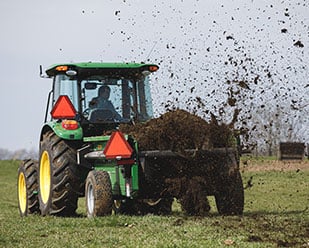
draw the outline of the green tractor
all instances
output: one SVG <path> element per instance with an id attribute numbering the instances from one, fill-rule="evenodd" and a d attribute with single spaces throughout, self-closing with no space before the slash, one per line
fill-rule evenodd
<path id="1" fill-rule="evenodd" d="M 164 151 L 140 151 L 137 141 L 130 136 L 119 131 L 119 124 L 132 125 L 145 122 L 153 118 L 153 113 L 150 89 L 150 75 L 158 70 L 158 66 L 154 64 L 130 63 L 79 63 L 56 64 L 46 70 L 47 77 L 53 79 L 52 89 L 49 94 L 48 98 L 44 124 L 41 130 L 40 141 L 39 162 L 31 159 L 23 161 L 18 170 L 18 202 L 20 215 L 25 216 L 34 212 L 42 215 L 75 216 L 79 197 L 86 197 L 87 217 L 103 216 L 113 214 L 111 212 L 133 214 L 143 213 L 170 214 L 174 195 L 162 194 L 164 190 L 160 184 L 160 180 L 154 181 L 153 177 L 160 178 L 160 168 L 154 160 L 161 158 L 173 159 L 175 154 Z M 231 213 L 241 214 L 243 210 L 243 192 L 241 179 L 238 178 L 238 191 L 236 200 L 240 202 L 232 211 L 226 203 L 226 198 L 219 197 L 217 201 L 221 206 L 221 213 Z"/>
<path id="2" fill-rule="evenodd" d="M 24 216 L 30 213 L 39 212 L 43 215 L 71 216 L 75 214 L 79 197 L 86 196 L 87 216 L 93 216 L 110 215 L 112 211 L 129 213 L 136 210 L 133 199 L 137 197 L 142 198 L 139 186 L 141 184 L 140 161 L 137 144 L 133 139 L 117 131 L 119 124 L 126 123 L 144 122 L 152 118 L 153 113 L 150 92 L 149 75 L 158 69 L 158 65 L 131 63 L 76 63 L 74 64 L 59 64 L 51 66 L 46 72 L 47 76 L 53 79 L 53 85 L 48 97 L 45 119 L 41 132 L 39 161 L 25 160 L 20 167 L 18 173 L 18 194 L 20 215 Z M 171 207 L 171 199 L 163 200 L 149 203 L 152 210 L 169 212 Z"/>

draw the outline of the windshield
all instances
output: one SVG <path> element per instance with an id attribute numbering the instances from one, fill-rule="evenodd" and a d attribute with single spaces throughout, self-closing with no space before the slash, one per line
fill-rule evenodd
<path id="1" fill-rule="evenodd" d="M 79 82 L 78 79 L 71 79 L 65 75 L 57 75 L 55 78 L 54 93 L 54 104 L 60 95 L 68 95 L 76 110 L 92 123 L 103 122 L 128 122 L 132 120 L 137 121 L 145 121 L 151 118 L 153 114 L 149 82 L 149 78 L 142 76 L 139 78 L 111 77 L 99 75 L 95 75 L 85 78 Z"/>
<path id="2" fill-rule="evenodd" d="M 142 80 L 138 80 L 130 78 L 106 78 L 99 76 L 93 76 L 81 81 L 82 97 L 82 110 L 85 116 L 92 122 L 98 122 L 108 120 L 113 120 L 126 122 L 132 120 L 145 121 L 152 117 L 152 108 L 149 84 L 148 78 L 143 78 Z"/>

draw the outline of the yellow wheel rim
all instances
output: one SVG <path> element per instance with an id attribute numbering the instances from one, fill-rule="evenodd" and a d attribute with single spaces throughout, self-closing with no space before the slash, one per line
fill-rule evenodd
<path id="1" fill-rule="evenodd" d="M 50 167 L 50 163 L 49 156 L 47 151 L 44 151 L 42 154 L 40 162 L 40 177 L 39 182 L 40 192 L 41 198 L 44 204 L 47 204 L 50 194 L 51 178 Z"/>
<path id="2" fill-rule="evenodd" d="M 26 213 L 27 201 L 27 195 L 26 182 L 25 178 L 24 173 L 20 173 L 18 179 L 18 193 L 19 203 L 20 209 L 22 213 Z"/>

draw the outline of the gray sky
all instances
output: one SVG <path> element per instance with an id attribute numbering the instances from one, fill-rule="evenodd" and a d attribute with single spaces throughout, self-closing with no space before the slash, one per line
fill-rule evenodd
<path id="1" fill-rule="evenodd" d="M 276 88 L 285 83 L 294 84 L 303 88 L 289 93 L 291 98 L 301 98 L 299 105 L 308 104 L 309 87 L 301 87 L 308 84 L 309 44 L 309 4 L 304 0 L 277 1 L 237 0 L 185 0 L 163 1 L 137 0 L 68 0 L 64 1 L 30 0 L 26 1 L 16 0 L 1 0 L 0 5 L 0 28 L 1 32 L 0 47 L 1 88 L 0 95 L 1 120 L 0 127 L 0 147 L 12 150 L 38 148 L 39 135 L 45 112 L 47 96 L 51 86 L 51 80 L 39 78 L 39 64 L 46 68 L 53 63 L 89 61 L 148 61 L 160 64 L 160 70 L 157 74 L 152 89 L 156 113 L 163 113 L 163 103 L 168 100 L 174 102 L 180 107 L 184 107 L 186 100 L 192 96 L 200 96 L 206 99 L 206 93 L 216 89 L 220 100 L 220 88 L 224 80 L 227 68 L 223 64 L 230 56 L 240 58 L 250 57 L 255 59 L 255 69 L 260 73 L 264 72 L 261 63 L 272 72 Z M 301 41 L 303 48 L 294 45 L 296 41 Z M 303 126 L 308 129 L 308 121 Z M 215 104 L 209 100 L 210 107 Z"/>

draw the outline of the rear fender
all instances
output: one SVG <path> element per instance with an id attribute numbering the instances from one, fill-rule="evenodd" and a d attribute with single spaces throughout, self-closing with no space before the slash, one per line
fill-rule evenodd
<path id="1" fill-rule="evenodd" d="M 40 140 L 42 140 L 44 133 L 51 130 L 59 137 L 65 140 L 82 140 L 83 136 L 83 131 L 81 127 L 76 128 L 78 129 L 72 130 L 67 130 L 62 127 L 61 122 L 47 122 L 42 128 L 41 134 L 40 136 Z"/>

